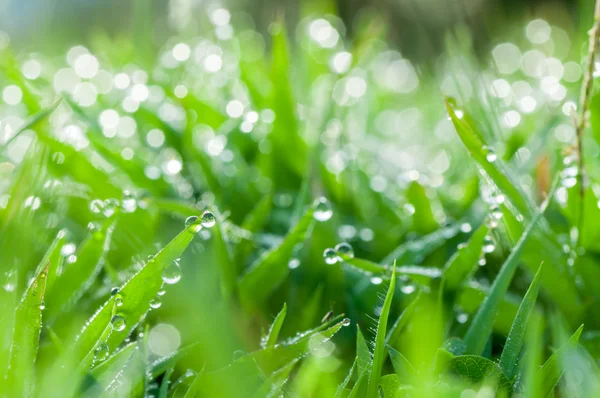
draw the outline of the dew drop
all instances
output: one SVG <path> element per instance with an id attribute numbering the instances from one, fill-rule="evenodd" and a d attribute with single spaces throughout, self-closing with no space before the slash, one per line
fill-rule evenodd
<path id="1" fill-rule="evenodd" d="M 65 155 L 61 152 L 56 152 L 52 154 L 52 160 L 54 163 L 59 165 L 64 163 L 65 159 Z"/>
<path id="2" fill-rule="evenodd" d="M 166 290 L 163 288 L 161 288 L 157 293 L 158 296 L 164 296 L 166 294 Z"/>
<path id="3" fill-rule="evenodd" d="M 201 224 L 197 222 L 199 221 L 197 216 L 189 216 L 185 221 L 185 228 L 186 226 L 188 232 L 193 233 L 199 233 L 202 228 Z"/>
<path id="4" fill-rule="evenodd" d="M 119 292 L 120 291 L 118 287 L 113 287 L 110 292 L 110 295 L 113 296 L 117 295 Z"/>
<path id="5" fill-rule="evenodd" d="M 45 303 L 46 302 L 42 301 L 39 306 L 40 311 L 41 310 L 44 310 L 45 308 Z"/>
<path id="6" fill-rule="evenodd" d="M 380 285 L 383 281 L 384 280 L 380 277 L 375 276 L 370 279 L 370 282 L 374 285 Z"/>
<path id="7" fill-rule="evenodd" d="M 161 307 L 162 303 L 158 298 L 157 298 L 150 300 L 150 307 L 154 309 L 157 309 Z"/>
<path id="8" fill-rule="evenodd" d="M 236 350 L 235 352 L 234 350 L 232 357 L 233 361 L 235 361 L 243 357 L 247 354 L 245 351 L 241 350 Z"/>
<path id="9" fill-rule="evenodd" d="M 485 222 L 486 226 L 490 229 L 494 229 L 494 228 L 498 227 L 499 223 L 497 218 L 493 217 L 491 214 L 487 216 Z"/>
<path id="10" fill-rule="evenodd" d="M 322 222 L 329 220 L 332 216 L 333 212 L 330 203 L 326 198 L 322 197 L 317 199 L 313 215 L 316 220 Z"/>
<path id="11" fill-rule="evenodd" d="M 338 257 L 336 252 L 334 249 L 328 248 L 324 250 L 323 255 L 324 258 L 326 263 L 330 265 L 334 264 L 338 261 Z"/>
<path id="12" fill-rule="evenodd" d="M 167 284 L 176 284 L 181 278 L 181 270 L 179 264 L 175 261 L 168 266 L 164 269 L 162 276 L 163 281 Z"/>
<path id="13" fill-rule="evenodd" d="M 112 198 L 108 198 L 110 199 L 106 199 L 103 203 L 102 214 L 106 217 L 111 217 L 119 207 L 119 203 L 116 199 Z"/>
<path id="14" fill-rule="evenodd" d="M 130 192 L 128 191 L 124 191 L 121 206 L 124 212 L 129 213 L 134 212 L 137 208 L 137 204 L 135 196 Z"/>
<path id="15" fill-rule="evenodd" d="M 346 327 L 349 326 L 350 326 L 351 322 L 350 318 L 344 318 L 342 321 L 342 326 Z"/>
<path id="16" fill-rule="evenodd" d="M 104 203 L 99 199 L 95 199 L 90 202 L 90 206 L 89 207 L 92 212 L 93 213 L 97 214 L 101 213 L 104 207 Z"/>
<path id="17" fill-rule="evenodd" d="M 490 216 L 495 219 L 498 220 L 500 220 L 503 216 L 503 214 L 501 208 L 497 205 L 492 205 L 490 209 Z"/>
<path id="18" fill-rule="evenodd" d="M 339 254 L 345 256 L 343 257 L 352 258 L 354 257 L 354 252 L 352 247 L 349 243 L 345 242 L 343 242 L 336 245 L 334 250 Z"/>
<path id="19" fill-rule="evenodd" d="M 104 342 L 102 342 L 98 344 L 94 350 L 94 359 L 97 361 L 103 361 L 107 358 L 109 353 L 109 349 L 108 345 Z"/>
<path id="20" fill-rule="evenodd" d="M 495 162 L 497 159 L 497 155 L 493 149 L 489 147 L 484 147 L 484 150 L 486 150 L 486 160 L 491 163 Z"/>
<path id="21" fill-rule="evenodd" d="M 201 221 L 201 225 L 206 228 L 210 228 L 214 226 L 216 223 L 216 218 L 214 214 L 213 213 L 209 211 L 205 211 L 202 215 Z"/>
<path id="22" fill-rule="evenodd" d="M 496 246 L 494 241 L 491 237 L 487 236 L 484 239 L 483 245 L 483 249 L 482 247 L 484 253 L 490 253 L 494 251 Z"/>
<path id="23" fill-rule="evenodd" d="M 290 269 L 294 269 L 298 268 L 300 264 L 300 260 L 296 258 L 291 258 L 288 263 L 289 270 Z"/>
<path id="24" fill-rule="evenodd" d="M 124 317 L 120 315 L 114 315 L 111 319 L 111 325 L 114 331 L 123 331 L 126 327 L 126 321 Z"/>
<path id="25" fill-rule="evenodd" d="M 412 294 L 416 289 L 417 288 L 413 285 L 412 285 L 408 284 L 410 285 L 405 285 L 401 287 L 401 291 L 405 294 Z"/>
<path id="26" fill-rule="evenodd" d="M 123 299 L 121 295 L 119 294 L 118 293 L 115 297 L 115 305 L 119 307 L 123 305 Z"/>

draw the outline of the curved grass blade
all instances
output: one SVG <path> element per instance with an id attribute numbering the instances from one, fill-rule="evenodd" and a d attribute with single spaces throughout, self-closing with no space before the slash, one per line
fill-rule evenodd
<path id="1" fill-rule="evenodd" d="M 105 389 L 116 376 L 128 363 L 134 351 L 138 349 L 138 343 L 132 342 L 122 348 L 103 362 L 91 369 L 88 374 L 93 380 L 86 389 L 93 388 L 97 388 L 98 385 Z"/>
<path id="2" fill-rule="evenodd" d="M 488 228 L 482 224 L 471 237 L 466 245 L 457 251 L 444 266 L 443 276 L 445 280 L 444 286 L 447 291 L 455 291 L 459 286 L 470 278 L 478 267 L 478 261 L 481 254 L 484 240 L 488 232 Z"/>
<path id="3" fill-rule="evenodd" d="M 290 271 L 288 265 L 288 261 L 292 254 L 294 247 L 298 244 L 304 241 L 309 230 L 314 223 L 313 215 L 315 206 L 313 204 L 293 228 L 285 237 L 282 243 L 274 249 L 262 255 L 241 278 L 239 281 L 239 288 L 240 298 L 244 306 L 251 308 L 263 302 L 270 294 L 288 275 Z"/>
<path id="4" fill-rule="evenodd" d="M 232 252 L 229 243 L 225 239 L 225 234 L 223 226 L 223 217 L 216 209 L 212 209 L 217 219 L 217 222 L 213 229 L 214 237 L 213 243 L 215 246 L 215 251 L 220 271 L 221 289 L 224 298 L 230 298 L 234 294 L 236 286 L 236 281 L 238 274 L 237 267 L 233 261 Z"/>
<path id="5" fill-rule="evenodd" d="M 355 370 L 357 367 L 358 358 L 356 358 L 349 370 L 346 376 L 340 385 L 336 388 L 335 398 L 341 398 L 347 387 L 353 375 Z"/>
<path id="6" fill-rule="evenodd" d="M 491 287 L 488 295 L 484 300 L 465 335 L 464 340 L 466 347 L 466 353 L 480 355 L 483 351 L 491 332 L 498 308 L 502 299 L 506 293 L 510 283 L 519 263 L 519 258 L 522 251 L 533 230 L 542 216 L 548 202 L 546 202 L 534 217 L 505 262 L 502 266 Z"/>
<path id="7" fill-rule="evenodd" d="M 163 377 L 158 396 L 158 398 L 167 398 L 168 396 L 168 391 L 170 383 L 170 379 L 174 371 L 174 368 L 170 367 L 172 368 L 167 369 L 167 370 L 164 377 Z"/>
<path id="8" fill-rule="evenodd" d="M 114 331 L 107 342 L 110 349 L 115 349 L 118 345 L 137 324 L 139 320 L 149 309 L 149 303 L 156 296 L 162 285 L 162 271 L 182 254 L 194 237 L 194 233 L 184 229 L 151 260 L 118 290 L 122 300 L 122 304 L 119 308 L 119 314 L 126 320 L 126 327 L 121 331 Z M 80 352 L 89 352 L 99 339 L 105 327 L 111 320 L 112 310 L 115 300 L 115 296 L 111 296 L 88 321 L 79 335 L 76 343 Z"/>
<path id="9" fill-rule="evenodd" d="M 64 257 L 60 253 L 61 249 L 65 242 L 65 233 L 59 232 L 57 236 L 45 254 L 36 271 L 36 275 L 41 271 L 45 264 L 49 264 L 48 269 L 48 273 L 46 281 L 46 291 L 49 292 L 51 291 L 57 276 L 58 269 L 61 267 L 64 261 Z"/>
<path id="10" fill-rule="evenodd" d="M 13 339 L 11 349 L 11 357 L 9 370 L 7 375 L 6 384 L 10 391 L 9 396 L 29 396 L 33 390 L 34 380 L 34 376 L 33 371 L 39 345 L 39 339 L 42 323 L 42 311 L 49 263 L 47 264 L 35 278 L 31 284 L 26 290 L 21 301 L 16 309 L 15 318 Z"/>
<path id="11" fill-rule="evenodd" d="M 274 372 L 252 396 L 253 398 L 270 397 L 277 397 L 282 395 L 280 393 L 282 388 L 288 379 L 290 374 L 298 362 L 300 360 L 296 359 L 286 365 L 282 368 Z"/>
<path id="12" fill-rule="evenodd" d="M 543 265 L 541 264 L 534 278 L 523 299 L 513 323 L 502 352 L 499 364 L 504 373 L 510 381 L 516 377 L 518 369 L 518 359 L 524 340 L 526 328 L 529 317 L 533 310 L 539 290 L 539 286 Z"/>
<path id="13" fill-rule="evenodd" d="M 570 338 L 569 341 L 562 346 L 555 352 L 551 356 L 539 370 L 536 378 L 538 382 L 540 397 L 547 397 L 552 391 L 558 382 L 564 371 L 564 369 L 561 364 L 562 356 L 570 349 L 577 346 L 580 337 L 583 330 L 583 325 L 581 325 Z"/>
<path id="14" fill-rule="evenodd" d="M 183 358 L 190 353 L 197 344 L 198 343 L 194 343 L 178 350 L 167 356 L 158 359 L 151 363 L 147 368 L 147 372 L 152 378 L 156 378 L 171 368 L 174 368 L 179 360 Z"/>
<path id="15" fill-rule="evenodd" d="M 353 388 L 347 398 L 367 397 L 368 392 L 369 378 L 369 373 L 365 371 L 365 372 L 360 375 Z"/>
<path id="16" fill-rule="evenodd" d="M 417 240 L 404 243 L 400 245 L 379 262 L 383 264 L 392 264 L 395 260 L 398 265 L 411 264 L 417 264 L 421 262 L 423 258 L 442 246 L 447 240 L 455 236 L 460 230 L 459 225 L 453 225 L 441 228 Z"/>
<path id="17" fill-rule="evenodd" d="M 379 319 L 376 335 L 372 369 L 370 374 L 367 397 L 373 398 L 378 395 L 379 382 L 384 361 L 386 357 L 386 351 L 385 343 L 387 324 L 395 287 L 396 271 L 396 265 L 394 264 L 392 271 L 392 276 L 388 290 L 384 301 Z"/>
<path id="18" fill-rule="evenodd" d="M 77 254 L 77 260 L 72 264 L 65 268 L 61 275 L 57 278 L 56 288 L 49 289 L 47 297 L 49 319 L 53 319 L 60 313 L 69 309 L 69 307 L 75 304 L 92 285 L 102 268 L 106 254 L 110 246 L 111 238 L 114 227 L 115 220 L 107 220 L 100 229 L 91 233 L 81 246 Z"/>
<path id="19" fill-rule="evenodd" d="M 366 371 L 370 370 L 372 366 L 373 358 L 371 352 L 363 335 L 360 329 L 357 324 L 357 335 L 356 350 L 357 354 L 356 361 L 357 362 L 358 374 L 362 374 Z"/>
<path id="20" fill-rule="evenodd" d="M 404 384 L 410 384 L 411 380 L 416 380 L 417 376 L 417 372 L 407 358 L 398 351 L 390 346 L 387 347 L 393 367 L 400 380 Z"/>
<path id="21" fill-rule="evenodd" d="M 263 197 L 246 217 L 241 226 L 245 230 L 253 234 L 259 231 L 265 224 L 270 214 L 273 203 L 272 195 L 269 194 Z M 235 263 L 240 267 L 245 263 L 253 248 L 253 242 L 249 240 L 243 240 L 235 247 L 234 254 Z"/>
<path id="22" fill-rule="evenodd" d="M 3 144 L 2 148 L 7 148 L 10 143 L 15 139 L 23 132 L 27 130 L 34 130 L 38 128 L 41 123 L 45 122 L 48 117 L 54 112 L 61 102 L 60 99 L 51 106 L 49 108 L 43 109 L 38 112 L 26 121 L 24 125 L 11 137 Z"/>
<path id="23" fill-rule="evenodd" d="M 265 337 L 261 347 L 265 348 L 274 346 L 277 342 L 281 328 L 285 319 L 287 312 L 287 306 L 285 302 L 283 307 L 274 320 L 269 329 L 268 333 Z"/>

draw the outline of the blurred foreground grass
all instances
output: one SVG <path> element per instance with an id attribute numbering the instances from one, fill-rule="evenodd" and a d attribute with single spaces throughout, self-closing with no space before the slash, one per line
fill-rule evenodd
<path id="1" fill-rule="evenodd" d="M 578 94 L 587 61 L 585 40 L 576 33 L 537 18 L 506 33 L 483 62 L 472 57 L 469 34 L 461 29 L 448 37 L 445 56 L 420 68 L 385 44 L 385 27 L 375 15 L 359 28 L 351 42 L 345 39 L 344 27 L 334 15 L 309 15 L 290 32 L 276 19 L 267 39 L 255 32 L 251 22 L 221 8 L 208 8 L 202 30 L 172 36 L 155 56 L 140 40 L 111 40 L 99 34 L 90 49 L 78 45 L 59 57 L 1 49 L 0 222 L 0 390 L 6 396 L 302 397 L 491 396 L 596 396 L 600 393 L 599 230 L 598 96 L 593 88 L 583 147 L 588 182 L 581 178 L 573 117 L 577 118 Z"/>

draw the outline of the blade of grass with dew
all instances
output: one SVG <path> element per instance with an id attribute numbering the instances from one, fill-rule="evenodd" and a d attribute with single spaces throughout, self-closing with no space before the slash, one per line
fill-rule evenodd
<path id="1" fill-rule="evenodd" d="M 168 398 L 168 392 L 169 386 L 171 383 L 170 379 L 174 371 L 173 367 L 169 368 L 168 368 L 161 382 L 160 389 L 159 388 L 158 398 Z"/>
<path id="2" fill-rule="evenodd" d="M 346 389 L 354 373 L 357 368 L 358 358 L 355 358 L 355 359 L 346 376 L 343 381 L 339 385 L 336 390 L 335 397 L 336 398 L 341 398 L 345 392 Z"/>
<path id="3" fill-rule="evenodd" d="M 151 260 L 119 289 L 122 301 L 119 312 L 125 318 L 126 326 L 122 331 L 114 331 L 107 343 L 110 349 L 116 348 L 119 344 L 135 326 L 139 320 L 149 309 L 150 301 L 155 298 L 162 285 L 162 271 L 182 254 L 193 238 L 195 234 L 185 228 Z M 85 351 L 89 351 L 96 343 L 101 335 L 105 325 L 109 322 L 112 315 L 112 309 L 116 296 L 111 296 L 87 322 L 77 339 L 77 345 Z"/>
<path id="4" fill-rule="evenodd" d="M 83 387 L 86 389 L 99 384 L 104 389 L 128 363 L 133 352 L 139 349 L 138 343 L 132 342 L 120 349 L 104 361 L 90 370 L 88 374 L 91 379 L 88 385 Z"/>
<path id="5" fill-rule="evenodd" d="M 394 293 L 396 277 L 396 264 L 394 263 L 389 287 L 382 308 L 378 323 L 373 356 L 373 363 L 369 379 L 367 396 L 372 398 L 377 396 L 381 374 L 386 355 L 386 351 L 385 342 L 388 319 Z"/>
<path id="6" fill-rule="evenodd" d="M 349 394 L 347 398 L 352 398 L 367 397 L 368 392 L 369 376 L 369 372 L 363 372 L 358 378 L 355 384 Z"/>
<path id="7" fill-rule="evenodd" d="M 466 121 L 459 118 L 450 104 L 446 100 L 446 105 L 447 111 L 458 134 L 463 143 L 473 158 L 483 169 L 490 177 L 503 194 L 507 197 L 520 213 L 530 218 L 534 215 L 533 206 L 524 193 L 517 182 L 512 180 L 500 161 L 494 158 L 489 158 L 489 153 L 486 153 L 485 146 L 480 137 Z"/>
<path id="8" fill-rule="evenodd" d="M 268 379 L 264 381 L 263 385 L 252 395 L 253 398 L 268 397 L 273 397 L 281 395 L 281 391 L 284 385 L 287 381 L 291 373 L 299 360 L 295 359 L 280 369 L 276 371 L 268 377 Z"/>
<path id="9" fill-rule="evenodd" d="M 111 351 L 106 342 L 113 332 L 113 328 L 110 322 L 106 324 L 106 325 L 100 337 L 94 347 L 87 352 L 81 354 L 85 354 L 79 363 L 77 367 L 77 374 L 82 375 L 90 369 L 96 364 L 97 359 L 100 360 L 100 358 L 97 358 L 98 354 L 98 351 L 106 351 L 106 355 L 110 355 Z M 116 313 L 115 308 L 113 308 L 112 315 Z M 76 353 L 75 357 L 79 357 L 80 353 Z"/>
<path id="10" fill-rule="evenodd" d="M 239 280 L 239 291 L 242 304 L 247 307 L 252 307 L 257 305 L 267 299 L 270 294 L 288 275 L 290 271 L 288 265 L 288 261 L 292 254 L 294 247 L 298 244 L 304 241 L 309 230 L 314 223 L 313 213 L 316 205 L 312 205 L 306 212 L 294 227 L 286 236 L 281 244 L 273 250 L 263 254 Z"/>
<path id="11" fill-rule="evenodd" d="M 581 325 L 570 338 L 569 341 L 562 346 L 555 352 L 551 356 L 538 371 L 536 376 L 540 397 L 546 397 L 551 393 L 558 382 L 564 371 L 564 369 L 561 364 L 562 357 L 567 350 L 577 346 L 580 337 L 583 330 L 583 325 Z"/>
<path id="12" fill-rule="evenodd" d="M 489 229 L 485 225 L 481 225 L 471 237 L 466 245 L 459 249 L 448 261 L 445 265 L 443 273 L 445 291 L 454 292 L 460 285 L 469 280 L 478 267 L 478 261 L 481 255 L 484 241 Z"/>
<path id="13" fill-rule="evenodd" d="M 47 250 L 44 256 L 40 262 L 36 271 L 35 274 L 39 274 L 45 265 L 49 263 L 46 284 L 46 292 L 50 292 L 52 289 L 56 279 L 58 271 L 64 262 L 64 258 L 61 254 L 61 250 L 65 242 L 65 235 L 64 231 L 59 231 L 59 232 L 54 240 Z"/>
<path id="14" fill-rule="evenodd" d="M 452 225 L 450 226 L 441 228 L 419 239 L 401 244 L 383 259 L 378 263 L 385 264 L 390 264 L 397 260 L 397 265 L 414 264 L 421 262 L 423 258 L 442 246 L 447 241 L 455 236 L 460 230 L 458 225 Z"/>
<path id="15" fill-rule="evenodd" d="M 285 302 L 283 306 L 270 326 L 269 330 L 267 334 L 263 339 L 261 343 L 262 348 L 272 347 L 276 345 L 278 340 L 279 335 L 282 326 L 285 320 L 287 312 L 287 306 Z"/>
<path id="16" fill-rule="evenodd" d="M 366 370 L 367 372 L 372 368 L 373 359 L 372 354 L 362 333 L 358 325 L 357 326 L 356 354 L 356 359 L 358 374 L 363 374 Z"/>
<path id="17" fill-rule="evenodd" d="M 156 378 L 165 372 L 170 368 L 174 368 L 177 363 L 182 359 L 189 355 L 197 345 L 197 343 L 195 343 L 182 348 L 166 356 L 160 358 L 149 364 L 146 371 L 150 374 L 152 378 Z"/>
<path id="18" fill-rule="evenodd" d="M 237 268 L 233 260 L 232 254 L 232 250 L 229 243 L 225 238 L 224 219 L 222 215 L 217 210 L 213 209 L 213 212 L 217 220 L 216 224 L 212 229 L 214 236 L 212 242 L 215 248 L 216 261 L 219 267 L 220 273 L 221 290 L 224 298 L 229 298 L 233 296 L 235 292 L 238 273 Z"/>
<path id="19" fill-rule="evenodd" d="M 417 372 L 407 358 L 398 351 L 388 345 L 387 347 L 393 368 L 402 384 L 410 384 L 412 381 L 417 380 Z"/>
<path id="20" fill-rule="evenodd" d="M 3 144 L 2 148 L 0 148 L 0 154 L 4 148 L 8 148 L 8 145 L 22 133 L 28 130 L 36 130 L 41 127 L 44 122 L 46 122 L 49 117 L 56 109 L 62 101 L 58 100 L 51 106 L 47 108 L 41 110 L 29 118 L 21 128 Z"/>
<path id="21" fill-rule="evenodd" d="M 521 253 L 534 228 L 543 214 L 545 207 L 544 205 L 533 218 L 531 222 L 515 246 L 495 278 L 488 295 L 485 299 L 474 318 L 467 331 L 464 338 L 466 346 L 466 353 L 479 355 L 482 353 L 493 327 L 493 323 L 501 300 L 506 293 L 513 276 L 518 266 Z"/>
<path id="22" fill-rule="evenodd" d="M 101 270 L 111 242 L 111 237 L 114 227 L 115 219 L 108 219 L 103 223 L 102 227 L 98 230 L 91 232 L 83 243 L 76 255 L 77 259 L 73 264 L 69 264 L 58 277 L 53 288 L 49 289 L 46 300 L 47 302 L 47 317 L 51 320 L 58 316 L 61 312 L 68 311 L 70 306 L 74 305 L 92 285 Z"/>
<path id="23" fill-rule="evenodd" d="M 526 327 L 528 323 L 528 319 L 532 312 L 538 295 L 540 279 L 543 268 L 543 263 L 539 268 L 523 299 L 513 323 L 502 352 L 499 364 L 504 373 L 509 380 L 513 380 L 516 377 L 518 369 L 518 358 L 522 348 L 525 336 Z"/>
<path id="24" fill-rule="evenodd" d="M 6 384 L 10 392 L 9 396 L 27 396 L 32 393 L 34 378 L 33 370 L 38 351 L 40 334 L 42 323 L 42 314 L 48 269 L 48 263 L 35 278 L 25 292 L 19 304 L 16 309 L 12 344 L 10 365 L 6 379 Z"/>

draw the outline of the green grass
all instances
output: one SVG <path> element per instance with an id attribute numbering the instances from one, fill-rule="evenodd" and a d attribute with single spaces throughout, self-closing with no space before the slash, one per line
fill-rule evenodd
<path id="1" fill-rule="evenodd" d="M 78 47 L 58 56 L 22 53 L 16 47 L 0 50 L 0 79 L 3 89 L 0 115 L 0 396 L 72 397 L 129 396 L 176 397 L 334 397 L 600 396 L 600 311 L 600 247 L 598 237 L 600 178 L 597 89 L 591 90 L 590 121 L 582 140 L 588 182 L 578 177 L 575 129 L 565 103 L 576 103 L 582 79 L 555 78 L 547 69 L 534 76 L 524 65 L 507 74 L 500 63 L 511 59 L 486 55 L 475 61 L 464 29 L 448 35 L 446 52 L 431 65 L 416 66 L 385 43 L 385 26 L 359 25 L 351 39 L 342 34 L 337 17 L 306 15 L 297 29 L 285 28 L 281 16 L 269 27 L 270 37 L 260 37 L 240 14 L 232 13 L 232 31 L 212 26 L 204 14 L 200 30 L 184 29 L 156 50 L 126 38 L 111 39 L 98 33 L 87 50 Z M 553 47 L 525 40 L 521 23 L 494 39 L 494 45 L 511 40 L 523 54 L 536 50 L 551 65 L 586 66 L 577 47 L 579 28 L 566 31 L 552 24 L 552 35 L 571 37 L 571 46 L 556 40 Z M 321 25 L 323 36 L 307 34 Z M 41 75 L 30 69 L 38 61 Z"/>

